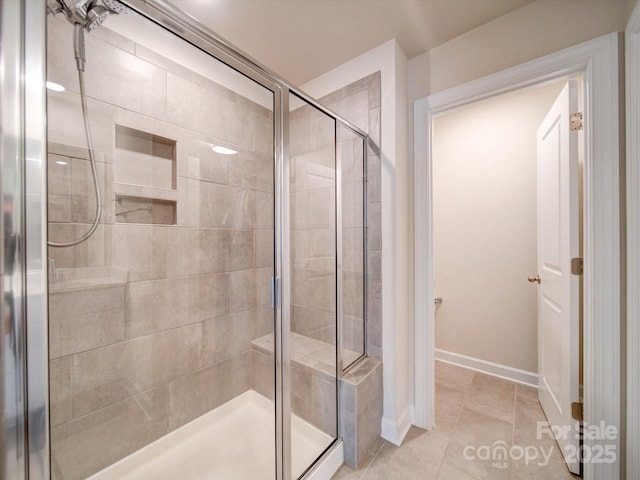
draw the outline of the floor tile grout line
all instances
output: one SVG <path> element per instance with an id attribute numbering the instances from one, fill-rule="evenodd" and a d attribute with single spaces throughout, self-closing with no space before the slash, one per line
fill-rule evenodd
<path id="1" fill-rule="evenodd" d="M 514 400 L 513 413 L 512 434 L 512 438 L 511 447 L 515 446 L 516 440 L 516 423 L 517 401 L 517 391 L 518 387 L 517 384 L 514 387 Z M 509 462 L 509 479 L 513 478 L 514 472 L 512 462 Z"/>
<path id="2" fill-rule="evenodd" d="M 359 477 L 360 480 L 364 480 L 367 473 L 372 465 L 378 457 L 379 454 L 387 443 L 386 441 L 383 441 L 377 451 L 373 455 L 373 457 L 369 463 Z"/>
<path id="3" fill-rule="evenodd" d="M 475 371 L 471 377 L 471 380 L 469 384 L 469 388 L 465 393 L 464 399 L 458 411 L 455 422 L 454 423 L 454 430 L 457 425 L 461 415 L 462 411 L 465 407 L 470 394 L 471 387 L 476 374 Z"/>
<path id="4" fill-rule="evenodd" d="M 448 438 L 447 443 L 444 449 L 444 451 L 438 463 L 438 466 L 435 475 L 435 479 L 437 480 L 443 465 L 447 450 L 452 439 L 452 437 L 444 433 L 443 434 Z"/>
<path id="5" fill-rule="evenodd" d="M 517 385 L 515 385 L 514 390 L 514 396 L 513 413 L 512 434 L 512 443 L 511 441 L 512 446 L 515 445 L 516 438 L 515 437 L 516 427 L 516 423 L 517 401 Z"/>
<path id="6" fill-rule="evenodd" d="M 471 377 L 469 384 L 469 388 L 465 391 L 461 391 L 456 389 L 457 388 L 449 387 L 451 389 L 459 391 L 464 394 L 464 398 L 458 410 L 452 429 L 454 430 L 460 418 L 463 409 L 468 397 L 470 387 L 473 382 L 473 379 L 475 375 L 475 371 Z M 453 430 L 450 436 L 448 433 L 443 433 L 448 439 L 442 456 L 439 461 L 438 466 L 435 477 L 437 479 L 439 475 L 443 465 L 447 450 L 452 439 L 453 439 Z"/>

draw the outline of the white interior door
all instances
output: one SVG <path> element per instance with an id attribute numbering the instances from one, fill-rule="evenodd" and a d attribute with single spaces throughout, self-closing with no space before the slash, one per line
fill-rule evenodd
<path id="1" fill-rule="evenodd" d="M 570 115 L 577 111 L 577 83 L 571 80 L 563 89 L 539 128 L 537 144 L 538 272 L 539 283 L 538 291 L 539 399 L 551 426 L 566 427 L 556 438 L 563 451 L 569 469 L 574 473 L 579 473 L 580 465 L 576 460 L 579 444 L 575 422 L 571 414 L 571 402 L 579 402 L 579 277 L 571 274 L 571 258 L 579 256 L 578 132 L 570 130 Z"/>

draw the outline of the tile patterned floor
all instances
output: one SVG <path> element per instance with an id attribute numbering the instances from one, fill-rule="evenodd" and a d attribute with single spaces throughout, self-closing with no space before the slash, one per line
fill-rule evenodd
<path id="1" fill-rule="evenodd" d="M 537 392 L 531 388 L 440 362 L 436 362 L 436 425 L 432 431 L 426 431 L 412 427 L 401 447 L 397 447 L 381 439 L 368 456 L 362 467 L 355 471 L 345 465 L 334 475 L 333 480 L 407 480 L 411 479 L 432 480 L 532 480 L 536 479 L 555 480 L 571 480 L 579 478 L 571 475 L 565 465 L 555 439 L 548 436 L 538 439 L 537 422 L 547 421 L 537 399 Z M 517 453 L 525 450 L 511 447 L 528 447 L 532 457 L 534 450 L 539 457 L 527 463 L 524 459 L 500 461 L 493 460 L 465 459 L 465 452 L 481 456 L 482 450 L 476 447 L 491 447 L 500 440 L 508 450 Z M 547 462 L 543 461 L 542 452 L 549 458 Z"/>

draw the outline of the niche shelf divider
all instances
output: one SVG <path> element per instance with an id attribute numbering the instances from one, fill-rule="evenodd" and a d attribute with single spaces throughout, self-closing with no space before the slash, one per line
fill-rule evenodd
<path id="1" fill-rule="evenodd" d="M 114 191 L 116 223 L 156 224 L 177 225 L 177 203 L 178 199 L 177 182 L 177 141 L 169 138 L 122 125 L 115 125 Z"/>

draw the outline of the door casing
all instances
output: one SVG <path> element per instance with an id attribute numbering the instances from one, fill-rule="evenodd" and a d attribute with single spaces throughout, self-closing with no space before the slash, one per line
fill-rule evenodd
<path id="1" fill-rule="evenodd" d="M 640 3 L 637 3 L 625 31 L 626 67 L 626 104 L 627 150 L 626 154 L 627 198 L 627 353 L 627 406 L 626 412 L 627 422 L 627 452 L 640 452 L 640 412 L 637 408 L 640 402 L 640 297 L 637 293 L 640 289 L 640 210 L 640 138 L 638 134 L 640 127 L 640 91 L 637 87 L 640 83 Z M 640 456 L 630 453 L 626 458 L 628 479 L 640 478 Z"/>
<path id="2" fill-rule="evenodd" d="M 429 429 L 433 426 L 435 413 L 434 339 L 435 335 L 432 209 L 432 116 L 464 105 L 512 91 L 582 74 L 584 82 L 585 171 L 584 176 L 584 382 L 584 420 L 592 426 L 604 422 L 617 428 L 618 434 L 616 440 L 604 440 L 608 444 L 613 443 L 619 459 L 622 433 L 621 322 L 622 318 L 621 297 L 625 281 L 622 275 L 621 260 L 620 155 L 619 106 L 617 101 L 619 90 L 619 58 L 621 42 L 619 33 L 613 33 L 418 100 L 414 103 L 414 275 L 415 300 L 414 323 L 415 332 L 414 425 Z M 621 478 L 621 462 L 609 463 L 587 463 L 584 467 L 584 479 L 607 478 L 613 480 Z M 585 439 L 585 448 L 592 449 L 601 440 Z"/>

